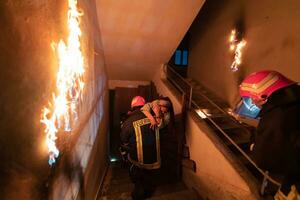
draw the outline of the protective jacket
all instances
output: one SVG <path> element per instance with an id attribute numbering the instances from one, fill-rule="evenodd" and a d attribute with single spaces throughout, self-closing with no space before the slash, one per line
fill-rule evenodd
<path id="1" fill-rule="evenodd" d="M 135 110 L 130 116 L 124 123 L 122 127 L 121 133 L 120 135 L 122 143 L 128 146 L 129 151 L 128 158 L 133 164 L 141 168 L 146 169 L 156 169 L 160 168 L 161 164 L 160 151 L 160 144 L 159 129 L 157 128 L 154 130 L 150 128 L 150 120 L 139 110 Z"/>
<path id="2" fill-rule="evenodd" d="M 257 130 L 253 152 L 254 159 L 259 166 L 273 173 L 279 174 L 284 176 L 283 181 L 283 186 L 289 191 L 291 184 L 300 184 L 300 107 L 300 86 L 296 84 L 290 86 L 280 89 L 275 92 L 269 97 L 267 102 L 264 104 L 260 113 L 260 121 Z"/>

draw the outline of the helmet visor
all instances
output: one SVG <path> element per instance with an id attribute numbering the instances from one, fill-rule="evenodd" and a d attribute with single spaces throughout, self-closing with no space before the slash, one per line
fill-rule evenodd
<path id="1" fill-rule="evenodd" d="M 239 114 L 239 115 L 255 119 L 256 118 L 257 118 L 259 113 L 261 109 L 255 105 L 250 97 L 243 97 L 242 100 L 241 104 L 239 104 L 239 107 L 237 109 L 237 114 Z"/>

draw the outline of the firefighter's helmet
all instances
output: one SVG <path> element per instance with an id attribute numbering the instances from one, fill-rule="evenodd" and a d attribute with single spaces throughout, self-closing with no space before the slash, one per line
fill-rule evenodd
<path id="1" fill-rule="evenodd" d="M 136 96 L 132 99 L 131 104 L 131 108 L 137 107 L 140 106 L 144 106 L 145 104 L 145 99 L 141 96 Z"/>
<path id="2" fill-rule="evenodd" d="M 240 95 L 243 97 L 251 97 L 252 99 L 267 98 L 274 92 L 280 89 L 296 83 L 296 82 L 290 80 L 277 71 L 267 70 L 263 70 L 251 74 L 246 77 L 243 81 L 240 86 Z"/>

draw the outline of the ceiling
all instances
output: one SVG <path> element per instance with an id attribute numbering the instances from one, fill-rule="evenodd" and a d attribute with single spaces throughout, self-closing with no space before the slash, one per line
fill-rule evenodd
<path id="1" fill-rule="evenodd" d="M 138 80 L 140 81 L 151 80 L 154 74 L 162 64 L 168 62 L 174 51 L 184 36 L 203 4 L 205 0 L 96 0 L 98 16 L 106 65 L 109 79 L 112 80 Z"/>

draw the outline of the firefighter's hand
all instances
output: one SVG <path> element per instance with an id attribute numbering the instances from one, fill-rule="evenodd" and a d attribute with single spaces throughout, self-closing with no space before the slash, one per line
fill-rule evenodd
<path id="1" fill-rule="evenodd" d="M 154 128 L 158 125 L 156 120 L 153 118 L 154 119 L 150 119 L 150 124 L 151 122 L 150 128 L 152 129 L 156 129 Z"/>
<path id="2" fill-rule="evenodd" d="M 156 121 L 158 125 L 160 125 L 162 121 L 161 117 L 156 117 Z"/>
<path id="3" fill-rule="evenodd" d="M 253 151 L 255 144 L 256 143 L 252 143 L 250 146 L 250 151 Z"/>

